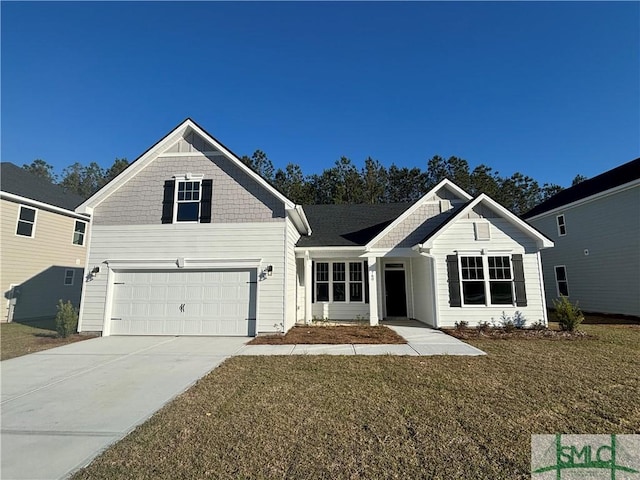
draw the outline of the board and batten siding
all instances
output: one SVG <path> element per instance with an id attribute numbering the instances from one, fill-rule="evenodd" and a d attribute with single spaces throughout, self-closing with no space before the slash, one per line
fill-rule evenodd
<path id="1" fill-rule="evenodd" d="M 1 236 L 2 240 L 1 265 L 2 291 L 5 300 L 12 285 L 21 285 L 21 293 L 14 310 L 13 320 L 25 320 L 52 317 L 56 316 L 58 299 L 69 300 L 77 307 L 79 307 L 86 253 L 86 247 L 72 244 L 76 218 L 8 200 L 1 199 Z M 16 236 L 17 221 L 21 205 L 36 209 L 35 233 L 33 237 Z M 73 286 L 64 286 L 65 269 L 73 269 L 75 273 Z M 2 322 L 7 320 L 6 300 L 2 315 Z M 88 239 L 88 227 L 85 238 L 86 246 Z"/>
<path id="2" fill-rule="evenodd" d="M 90 269 L 101 265 L 101 272 L 86 283 L 80 322 L 82 331 L 102 331 L 107 298 L 107 269 L 103 262 L 110 260 L 176 260 L 180 257 L 191 259 L 220 259 L 228 261 L 250 259 L 262 259 L 262 266 L 273 265 L 273 274 L 258 282 L 258 307 L 257 316 L 259 333 L 276 331 L 284 319 L 285 276 L 286 260 L 285 251 L 286 239 L 284 218 L 281 222 L 212 224 L 123 225 L 115 226 L 93 225 L 91 246 L 88 264 Z"/>
<path id="3" fill-rule="evenodd" d="M 192 156 L 172 157 L 159 157 L 130 179 L 95 208 L 93 218 L 95 225 L 153 225 L 161 223 L 164 182 L 172 179 L 174 175 L 182 175 L 189 173 L 213 180 L 212 199 L 212 223 L 281 222 L 285 216 L 284 204 L 259 184 L 238 166 L 225 157 L 218 155 L 209 156 L 196 152 Z"/>
<path id="4" fill-rule="evenodd" d="M 555 242 L 555 248 L 541 251 L 546 292 L 550 307 L 552 299 L 558 299 L 554 266 L 565 265 L 568 279 L 569 299 L 573 302 L 578 302 L 581 309 L 585 311 L 640 316 L 640 184 L 630 188 L 533 219 L 529 222 Z M 564 214 L 567 235 L 559 236 L 556 220 L 558 214 Z"/>
<path id="5" fill-rule="evenodd" d="M 285 269 L 285 294 L 284 298 L 285 306 L 284 305 L 285 312 L 284 327 L 285 331 L 295 325 L 297 318 L 297 283 L 298 285 L 295 251 L 295 246 L 300 237 L 300 235 L 292 221 L 288 217 L 286 220 L 286 227 L 285 260 L 286 264 Z"/>
<path id="6" fill-rule="evenodd" d="M 461 218 L 447 227 L 435 241 L 431 251 L 436 263 L 436 285 L 439 327 L 454 327 L 457 321 L 466 321 L 472 326 L 484 321 L 490 322 L 494 320 L 498 323 L 503 312 L 508 316 L 512 317 L 515 311 L 519 311 L 525 316 L 528 326 L 540 320 L 544 321 L 546 317 L 543 287 L 541 286 L 538 264 L 538 249 L 534 240 L 503 218 L 489 218 L 491 239 L 487 241 L 475 241 L 474 220 Z M 446 256 L 459 251 L 464 255 L 480 254 L 483 249 L 489 254 L 522 254 L 527 302 L 526 308 L 513 305 L 450 307 L 449 302 L 448 277 Z"/>

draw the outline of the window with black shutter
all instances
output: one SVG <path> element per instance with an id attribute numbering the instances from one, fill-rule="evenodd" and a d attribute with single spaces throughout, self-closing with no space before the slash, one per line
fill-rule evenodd
<path id="1" fill-rule="evenodd" d="M 213 183 L 211 179 L 204 179 L 190 175 L 180 177 L 176 176 L 174 180 L 165 180 L 164 189 L 162 215 L 162 223 L 194 222 L 207 223 L 211 223 L 212 213 L 212 203 Z"/>

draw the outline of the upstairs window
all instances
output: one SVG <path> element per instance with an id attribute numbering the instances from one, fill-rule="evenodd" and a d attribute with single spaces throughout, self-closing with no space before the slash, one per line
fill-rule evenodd
<path id="1" fill-rule="evenodd" d="M 191 181 L 178 181 L 177 184 L 176 198 L 175 221 L 180 222 L 197 222 L 199 218 L 200 208 L 200 180 L 195 180 Z"/>
<path id="2" fill-rule="evenodd" d="M 35 232 L 36 210 L 32 208 L 24 206 L 20 206 L 19 215 L 17 225 L 16 234 L 20 236 L 33 237 Z"/>
<path id="3" fill-rule="evenodd" d="M 76 220 L 75 223 L 73 238 L 73 244 L 75 245 L 84 246 L 84 241 L 86 230 L 86 222 Z"/>
<path id="4" fill-rule="evenodd" d="M 203 179 L 202 176 L 188 174 L 174 177 L 174 180 L 167 180 L 164 184 L 164 190 L 161 223 L 166 224 L 183 222 L 200 223 L 211 223 L 212 213 L 212 203 L 213 183 L 211 179 Z"/>
<path id="5" fill-rule="evenodd" d="M 564 214 L 562 214 L 557 216 L 557 223 L 558 235 L 561 236 L 565 236 L 566 234 L 566 227 L 565 218 Z"/>

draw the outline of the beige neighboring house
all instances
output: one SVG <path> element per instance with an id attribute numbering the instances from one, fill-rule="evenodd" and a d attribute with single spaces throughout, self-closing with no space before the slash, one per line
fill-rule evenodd
<path id="1" fill-rule="evenodd" d="M 0 166 L 0 202 L 1 224 L 0 279 L 4 300 L 1 322 L 42 323 L 55 317 L 58 300 L 70 300 L 75 306 L 79 307 L 87 248 L 89 228 L 89 216 L 74 212 L 74 208 L 83 201 L 82 197 L 65 192 L 62 188 L 34 175 L 12 163 L 2 162 Z"/>

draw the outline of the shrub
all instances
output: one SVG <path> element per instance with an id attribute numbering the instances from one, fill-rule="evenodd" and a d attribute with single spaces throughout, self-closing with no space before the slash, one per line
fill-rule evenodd
<path id="1" fill-rule="evenodd" d="M 538 320 L 532 324 L 530 328 L 533 330 L 541 331 L 542 330 L 546 330 L 546 327 L 543 321 L 542 320 Z"/>
<path id="2" fill-rule="evenodd" d="M 492 327 L 491 323 L 490 323 L 486 321 L 480 321 L 477 326 L 477 330 L 480 332 L 488 332 Z"/>
<path id="3" fill-rule="evenodd" d="M 60 337 L 65 338 L 77 332 L 78 322 L 78 312 L 71 302 L 69 300 L 65 303 L 61 300 L 59 300 L 57 308 L 58 311 L 55 319 L 57 332 Z"/>
<path id="4" fill-rule="evenodd" d="M 517 310 L 514 314 L 513 318 L 513 322 L 516 328 L 520 329 L 524 328 L 526 323 L 526 319 L 523 313 Z"/>
<path id="5" fill-rule="evenodd" d="M 516 327 L 516 325 L 511 317 L 507 316 L 505 312 L 503 310 L 500 320 L 501 325 L 504 331 L 508 333 L 512 332 Z"/>
<path id="6" fill-rule="evenodd" d="M 584 319 L 584 316 L 578 307 L 577 301 L 575 305 L 570 302 L 567 297 L 561 295 L 560 300 L 553 299 L 553 303 L 555 311 L 555 315 L 560 325 L 561 330 L 572 332 L 581 324 Z"/>
<path id="7" fill-rule="evenodd" d="M 461 321 L 455 322 L 455 330 L 459 331 L 466 330 L 468 327 L 468 322 L 463 320 Z"/>

